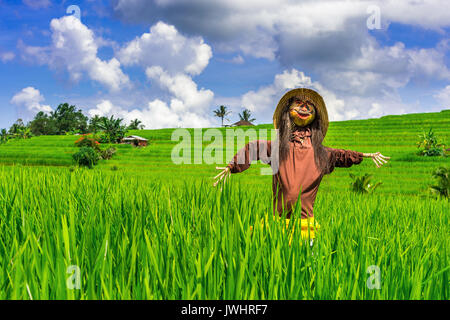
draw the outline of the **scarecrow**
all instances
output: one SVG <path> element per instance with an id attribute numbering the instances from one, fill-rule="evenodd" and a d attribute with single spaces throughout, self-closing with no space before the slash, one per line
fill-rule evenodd
<path id="1" fill-rule="evenodd" d="M 279 130 L 277 141 L 258 140 L 250 142 L 236 154 L 231 162 L 225 167 L 217 167 L 221 172 L 215 177 L 216 181 L 214 185 L 227 178 L 231 173 L 240 173 L 249 168 L 252 161 L 259 160 L 272 166 L 273 172 L 273 213 L 281 217 L 285 211 L 287 226 L 300 194 L 301 204 L 301 235 L 303 239 L 314 238 L 314 232 L 319 226 L 314 221 L 313 207 L 319 186 L 324 175 L 329 174 L 337 167 L 348 167 L 361 163 L 364 157 L 371 158 L 378 168 L 390 159 L 379 152 L 373 153 L 363 153 L 355 151 L 329 148 L 321 145 L 329 125 L 327 110 L 322 97 L 314 90 L 303 88 L 297 88 L 286 93 L 279 102 L 273 116 L 274 127 Z"/>

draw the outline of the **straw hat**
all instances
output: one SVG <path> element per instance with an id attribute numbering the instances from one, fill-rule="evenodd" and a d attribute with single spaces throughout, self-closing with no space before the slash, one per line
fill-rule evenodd
<path id="1" fill-rule="evenodd" d="M 324 138 L 325 137 L 329 124 L 328 115 L 325 103 L 322 97 L 315 91 L 311 89 L 303 88 L 296 88 L 285 93 L 278 103 L 275 111 L 273 117 L 274 128 L 277 129 L 280 121 L 281 114 L 289 99 L 292 97 L 296 96 L 303 100 L 308 100 L 314 104 L 319 115 L 321 123 L 321 127 Z"/>

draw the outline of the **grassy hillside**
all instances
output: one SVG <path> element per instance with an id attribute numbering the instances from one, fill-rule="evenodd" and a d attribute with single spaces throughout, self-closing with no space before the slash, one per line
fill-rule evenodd
<path id="1" fill-rule="evenodd" d="M 450 109 L 437 113 L 413 114 L 394 116 L 387 116 L 377 119 L 331 122 L 324 144 L 328 147 L 356 150 L 362 152 L 378 152 L 391 157 L 391 162 L 380 169 L 376 168 L 370 160 L 366 159 L 361 165 L 346 169 L 337 168 L 331 176 L 326 177 L 321 187 L 325 189 L 333 187 L 337 189 L 347 188 L 349 181 L 348 173 L 369 173 L 384 183 L 377 191 L 383 193 L 420 193 L 431 182 L 430 173 L 435 168 L 449 163 L 449 158 L 421 157 L 416 155 L 418 135 L 423 130 L 433 129 L 439 138 L 448 145 L 450 144 Z M 171 151 L 178 141 L 171 141 L 173 129 L 163 129 L 161 130 L 142 130 L 128 132 L 150 139 L 150 146 L 141 149 L 126 145 L 117 145 L 118 153 L 111 161 L 102 161 L 96 170 L 105 170 L 115 166 L 121 171 L 130 172 L 135 175 L 157 179 L 182 180 L 183 177 L 205 179 L 215 175 L 215 165 L 194 164 L 194 152 L 192 152 L 192 164 L 174 165 L 171 159 Z M 72 166 L 72 153 L 77 150 L 73 143 L 79 136 L 41 136 L 26 140 L 15 140 L 0 146 L 0 164 L 11 165 L 18 164 L 38 166 Z M 271 177 L 259 175 L 260 165 L 255 164 L 243 175 L 237 175 L 232 178 L 244 183 L 270 183 Z M 246 129 L 272 129 L 273 125 L 260 125 Z M 225 164 L 229 161 L 224 152 L 223 161 L 217 165 Z M 225 138 L 227 128 L 220 129 Z M 203 140 L 203 147 L 211 143 Z M 193 137 L 193 129 L 188 129 Z"/>
<path id="2" fill-rule="evenodd" d="M 378 119 L 332 122 L 325 141 L 326 146 L 369 152 L 379 151 L 391 157 L 391 161 L 378 170 L 370 159 L 350 168 L 338 168 L 322 182 L 316 199 L 315 216 L 321 227 L 312 250 L 301 239 L 297 227 L 293 234 L 293 243 L 289 246 L 289 231 L 271 217 L 271 176 L 260 176 L 261 164 L 256 164 L 244 173 L 233 175 L 229 183 L 221 188 L 212 188 L 212 177 L 217 174 L 214 164 L 173 164 L 170 154 L 177 142 L 171 141 L 172 129 L 131 132 L 150 139 L 150 146 L 141 149 L 119 144 L 117 155 L 111 160 L 102 162 L 94 169 L 69 169 L 76 136 L 35 137 L 31 139 L 12 141 L 0 147 L 0 299 L 302 299 L 449 299 L 449 200 L 431 198 L 425 192 L 431 181 L 431 173 L 436 167 L 449 164 L 449 158 L 428 158 L 416 156 L 417 134 L 431 127 L 444 143 L 449 144 L 450 111 L 436 113 L 389 116 Z M 384 182 L 372 195 L 357 195 L 351 191 L 349 174 L 372 173 L 375 181 Z M 375 290 L 367 285 L 372 265 L 380 271 L 380 288 Z M 79 286 L 73 286 L 75 274 L 79 274 Z M 253 129 L 272 127 L 263 124 Z M 299 216 L 299 207 L 292 216 Z"/>

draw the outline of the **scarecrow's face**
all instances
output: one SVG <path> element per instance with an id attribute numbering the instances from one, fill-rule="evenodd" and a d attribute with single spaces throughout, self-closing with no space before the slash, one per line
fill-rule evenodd
<path id="1" fill-rule="evenodd" d="M 314 121 L 316 114 L 315 106 L 311 102 L 307 101 L 303 101 L 296 98 L 292 103 L 289 108 L 289 112 L 291 119 L 297 126 L 302 127 L 306 126 Z"/>

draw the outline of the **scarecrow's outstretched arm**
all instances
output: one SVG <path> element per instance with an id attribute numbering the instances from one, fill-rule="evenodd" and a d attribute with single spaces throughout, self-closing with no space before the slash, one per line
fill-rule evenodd
<path id="1" fill-rule="evenodd" d="M 326 148 L 328 154 L 328 158 L 331 163 L 332 168 L 337 167 L 349 167 L 355 164 L 361 163 L 364 157 L 368 158 L 372 158 L 377 167 L 381 167 L 385 163 L 387 163 L 387 159 L 391 158 L 383 155 L 379 152 L 373 153 L 363 153 L 355 151 L 350 150 L 336 149 L 330 148 Z"/>
<path id="2" fill-rule="evenodd" d="M 271 141 L 261 140 L 256 140 L 246 144 L 242 149 L 240 149 L 227 166 L 230 169 L 231 173 L 238 173 L 242 172 L 246 170 L 250 167 L 252 161 L 262 160 L 265 163 L 270 163 L 271 147 Z"/>
<path id="3" fill-rule="evenodd" d="M 223 170 L 213 179 L 215 180 L 214 187 L 221 181 L 225 181 L 231 173 L 238 173 L 242 172 L 246 170 L 250 167 L 252 161 L 260 160 L 268 165 L 270 163 L 271 147 L 271 141 L 261 140 L 258 140 L 247 143 L 242 149 L 241 148 L 226 167 L 215 167 L 219 170 Z"/>
<path id="4" fill-rule="evenodd" d="M 358 164 L 362 162 L 364 155 L 360 152 L 350 150 L 338 149 L 331 148 L 325 147 L 328 154 L 328 158 L 331 163 L 332 168 L 337 167 L 349 167 L 355 164 Z"/>
<path id="5" fill-rule="evenodd" d="M 387 157 L 383 155 L 379 152 L 375 152 L 377 153 L 363 153 L 363 157 L 372 158 L 373 161 L 378 168 L 380 167 L 385 163 L 387 163 L 387 159 L 390 159 L 390 157 Z"/>

